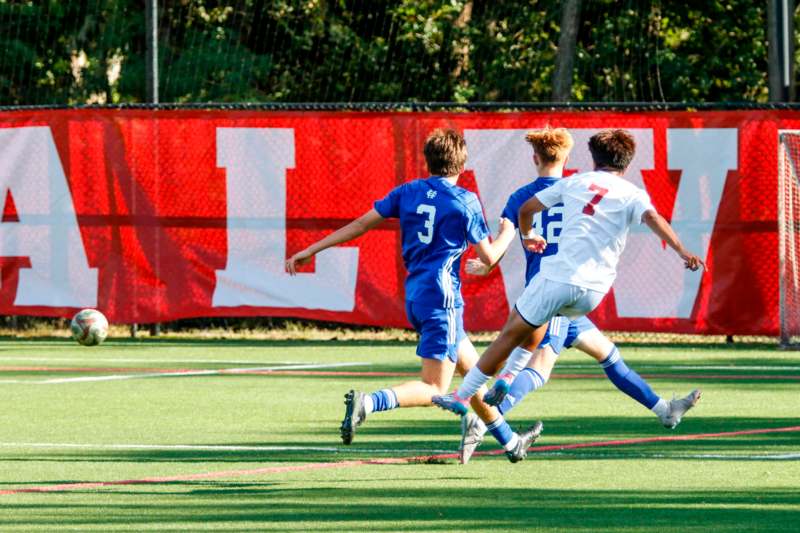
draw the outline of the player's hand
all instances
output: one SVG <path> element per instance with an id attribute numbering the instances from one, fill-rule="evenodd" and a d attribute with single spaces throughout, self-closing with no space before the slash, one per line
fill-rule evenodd
<path id="1" fill-rule="evenodd" d="M 465 270 L 467 274 L 478 276 L 484 276 L 488 275 L 491 269 L 484 263 L 480 259 L 472 258 L 467 260 Z"/>
<path id="2" fill-rule="evenodd" d="M 311 260 L 314 255 L 305 250 L 304 250 L 295 254 L 286 261 L 285 266 L 287 271 L 293 276 L 297 274 L 297 266 L 302 265 L 308 264 Z"/>
<path id="3" fill-rule="evenodd" d="M 697 271 L 701 266 L 707 271 L 707 267 L 703 260 L 697 256 L 688 252 L 684 252 L 680 254 L 685 263 L 685 268 L 693 271 Z"/>
<path id="4" fill-rule="evenodd" d="M 547 245 L 547 241 L 543 237 L 539 235 L 534 234 L 523 238 L 523 247 L 527 250 L 536 253 L 543 253 Z"/>

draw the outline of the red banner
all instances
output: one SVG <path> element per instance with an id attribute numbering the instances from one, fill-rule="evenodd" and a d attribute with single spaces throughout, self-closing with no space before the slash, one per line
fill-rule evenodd
<path id="1" fill-rule="evenodd" d="M 0 184 L 4 209 L 0 228 L 0 313 L 67 316 L 82 307 L 99 307 L 112 322 L 151 322 L 201 316 L 289 316 L 384 326 L 406 326 L 397 223 L 388 222 L 354 242 L 321 253 L 302 275 L 291 279 L 283 270 L 284 258 L 366 211 L 397 184 L 427 175 L 420 147 L 432 128 L 447 126 L 464 131 L 470 156 L 460 184 L 478 193 L 493 228 L 509 194 L 536 176 L 524 131 L 547 124 L 568 127 L 577 141 L 567 168 L 582 172 L 592 167 L 585 141 L 601 127 L 622 127 L 634 132 L 638 152 L 625 178 L 647 188 L 657 209 L 671 221 L 686 246 L 705 258 L 711 268 L 702 274 L 684 272 L 678 259 L 649 233 L 632 230 L 613 290 L 591 317 L 604 329 L 729 334 L 778 334 L 777 152 L 779 130 L 800 128 L 800 113 L 780 111 L 690 112 L 427 113 L 75 110 L 0 113 Z M 524 282 L 520 245 L 514 244 L 498 270 L 482 280 L 463 275 L 468 329 L 499 329 Z"/>

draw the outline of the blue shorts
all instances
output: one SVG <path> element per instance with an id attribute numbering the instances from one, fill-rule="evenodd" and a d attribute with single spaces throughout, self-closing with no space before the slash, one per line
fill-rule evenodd
<path id="1" fill-rule="evenodd" d="M 424 358 L 439 360 L 448 359 L 455 363 L 458 359 L 457 350 L 458 344 L 467 336 L 463 326 L 463 307 L 447 308 L 432 307 L 411 302 L 406 302 L 406 310 L 408 319 L 419 335 L 419 342 L 417 348 L 417 355 Z"/>
<path id="2" fill-rule="evenodd" d="M 574 320 L 570 320 L 562 316 L 556 316 L 551 319 L 547 330 L 539 348 L 549 345 L 557 356 L 563 348 L 570 348 L 576 341 L 579 336 L 583 333 L 597 328 L 587 317 L 583 316 Z"/>

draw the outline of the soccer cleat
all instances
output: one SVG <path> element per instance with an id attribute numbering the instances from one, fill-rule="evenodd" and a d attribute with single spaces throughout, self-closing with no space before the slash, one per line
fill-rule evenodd
<path id="1" fill-rule="evenodd" d="M 524 432 L 518 435 L 519 439 L 514 449 L 505 452 L 511 463 L 516 463 L 525 459 L 527 455 L 528 448 L 538 439 L 543 429 L 543 424 L 541 421 L 537 421 Z"/>
<path id="2" fill-rule="evenodd" d="M 356 428 L 362 424 L 366 418 L 366 412 L 364 404 L 364 400 L 365 394 L 358 391 L 350 390 L 345 396 L 345 403 L 346 409 L 345 416 L 340 427 L 341 437 L 344 444 L 348 445 L 352 443 L 353 438 Z"/>
<path id="3" fill-rule="evenodd" d="M 441 408 L 452 412 L 460 416 L 466 415 L 468 411 L 467 400 L 459 398 L 456 392 L 450 393 L 451 394 L 432 396 L 432 403 Z"/>
<path id="4" fill-rule="evenodd" d="M 684 398 L 677 399 L 673 398 L 669 403 L 669 408 L 667 414 L 659 417 L 665 428 L 673 429 L 680 423 L 683 416 L 686 412 L 695 406 L 700 399 L 701 395 L 701 391 L 699 389 L 695 389 Z"/>
<path id="5" fill-rule="evenodd" d="M 471 412 L 461 418 L 461 441 L 459 449 L 459 460 L 461 464 L 467 464 L 475 451 L 480 445 L 487 430 L 486 426 L 482 420 L 476 415 Z"/>
<path id="6" fill-rule="evenodd" d="M 483 400 L 487 405 L 494 406 L 499 406 L 504 400 L 510 389 L 510 383 L 504 379 L 501 378 L 496 380 L 491 389 L 484 395 Z"/>

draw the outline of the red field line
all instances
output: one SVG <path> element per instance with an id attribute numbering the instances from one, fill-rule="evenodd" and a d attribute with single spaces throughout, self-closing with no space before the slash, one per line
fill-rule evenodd
<path id="1" fill-rule="evenodd" d="M 235 373 L 240 373 L 258 375 L 271 375 L 324 376 L 331 376 L 356 377 L 360 376 L 369 377 L 410 377 L 419 376 L 419 372 L 373 371 L 314 371 L 292 370 L 256 370 L 254 371 L 238 371 Z"/>
<path id="2" fill-rule="evenodd" d="M 418 376 L 416 372 L 378 371 L 272 370 L 224 369 L 202 368 L 198 369 L 180 368 L 110 367 L 57 367 L 35 366 L 4 366 L 0 368 L 0 373 L 28 372 L 53 373 L 59 372 L 66 373 L 166 373 L 179 374 L 206 371 L 216 371 L 222 374 L 317 376 L 366 377 L 399 377 Z M 711 374 L 649 373 L 641 375 L 647 379 L 679 379 L 683 380 L 700 379 L 729 380 L 787 380 L 800 381 L 800 375 L 776 374 Z M 562 379 L 606 379 L 605 374 L 593 373 L 555 373 L 554 377 Z"/>
<path id="3" fill-rule="evenodd" d="M 324 469 L 346 468 L 370 465 L 401 464 L 415 463 L 457 458 L 457 453 L 425 456 L 418 456 L 399 458 L 385 458 L 317 463 L 248 469 L 218 471 L 170 476 L 99 482 L 83 482 L 0 490 L 0 495 L 11 495 L 27 493 L 44 493 L 91 489 L 123 485 L 141 485 L 246 476 Z M 800 426 L 788 426 L 790 427 L 756 429 L 727 432 L 708 433 L 600 441 L 533 447 L 528 452 L 536 453 L 584 448 L 623 446 L 655 442 L 676 441 L 688 441 L 712 438 L 728 438 L 747 435 L 794 432 L 800 432 Z M 498 455 L 504 453 L 501 449 L 487 452 L 479 452 L 474 455 Z"/>
<path id="4" fill-rule="evenodd" d="M 727 380 L 755 380 L 759 379 L 768 380 L 796 380 L 800 381 L 800 375 L 772 374 L 691 374 L 667 373 L 661 373 L 655 374 L 649 373 L 640 375 L 647 379 L 704 379 Z M 572 379 L 590 379 L 595 378 L 606 379 L 605 374 L 564 374 L 554 373 L 553 376 L 557 378 Z"/>

